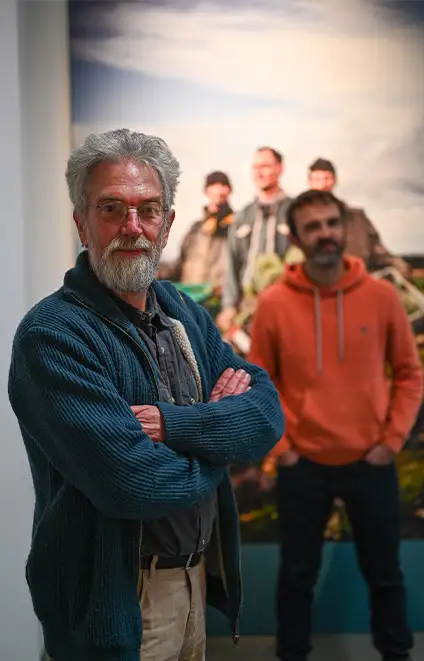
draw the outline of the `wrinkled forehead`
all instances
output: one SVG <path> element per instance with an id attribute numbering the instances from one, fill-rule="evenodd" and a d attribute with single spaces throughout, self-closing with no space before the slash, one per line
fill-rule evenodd
<path id="1" fill-rule="evenodd" d="M 127 159 L 114 162 L 102 162 L 98 164 L 91 170 L 86 186 L 86 194 L 91 197 L 103 197 L 109 194 L 119 197 L 123 196 L 136 194 L 140 196 L 151 197 L 160 197 L 162 194 L 162 186 L 158 174 L 153 168 L 146 164 L 133 160 Z"/>

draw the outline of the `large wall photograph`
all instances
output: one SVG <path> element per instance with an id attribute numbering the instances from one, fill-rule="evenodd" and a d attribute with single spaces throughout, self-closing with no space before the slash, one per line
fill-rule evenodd
<path id="1" fill-rule="evenodd" d="M 163 260 L 172 265 L 179 257 L 184 238 L 203 212 L 205 176 L 213 172 L 225 173 L 231 182 L 230 207 L 235 213 L 253 199 L 252 160 L 256 148 L 267 144 L 282 154 L 285 162 L 280 185 L 292 197 L 306 189 L 309 165 L 319 158 L 330 160 L 338 172 L 335 193 L 352 207 L 364 210 L 392 259 L 389 266 L 375 270 L 375 276 L 389 278 L 399 291 L 410 318 L 424 364 L 424 3 L 392 0 L 351 0 L 346 3 L 329 0 L 208 0 L 171 0 L 101 1 L 71 0 L 69 4 L 71 56 L 72 127 L 74 144 L 80 144 L 90 132 L 126 127 L 163 137 L 180 160 L 183 172 L 176 203 L 176 219 Z M 232 472 L 240 511 L 243 542 L 276 542 L 275 473 L 262 463 Z M 406 539 L 424 538 L 424 409 L 398 461 L 401 486 L 402 537 Z M 325 536 L 334 541 L 350 540 L 352 534 L 341 502 L 336 502 Z M 220 291 L 206 288 L 202 301 L 215 316 L 220 308 Z"/>

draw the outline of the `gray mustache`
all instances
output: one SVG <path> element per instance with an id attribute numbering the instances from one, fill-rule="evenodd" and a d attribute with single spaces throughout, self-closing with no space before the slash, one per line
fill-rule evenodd
<path id="1" fill-rule="evenodd" d="M 118 239 L 114 239 L 107 247 L 105 251 L 105 256 L 110 255 L 112 251 L 119 249 L 126 249 L 130 250 L 135 249 L 141 249 L 147 251 L 151 251 L 153 248 L 153 244 L 142 236 L 137 239 L 126 240 Z"/>

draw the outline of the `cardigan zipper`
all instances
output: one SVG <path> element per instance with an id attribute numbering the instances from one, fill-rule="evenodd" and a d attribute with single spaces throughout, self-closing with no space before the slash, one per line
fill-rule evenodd
<path id="1" fill-rule="evenodd" d="M 238 608 L 236 618 L 234 623 L 233 632 L 233 641 L 234 645 L 238 645 L 240 641 L 240 621 L 243 598 L 243 582 L 242 578 L 241 555 L 241 544 L 239 540 L 239 542 L 238 568 L 239 570 L 239 587 L 240 591 Z M 234 501 L 237 511 L 237 522 L 238 527 L 239 539 L 241 541 L 241 535 L 239 514 L 238 509 L 237 502 L 233 494 Z"/>

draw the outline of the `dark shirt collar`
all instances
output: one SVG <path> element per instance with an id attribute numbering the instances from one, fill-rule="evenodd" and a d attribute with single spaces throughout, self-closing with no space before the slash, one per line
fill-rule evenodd
<path id="1" fill-rule="evenodd" d="M 150 287 L 147 294 L 145 311 L 139 310 L 113 292 L 109 292 L 118 306 L 125 315 L 136 327 L 142 325 L 151 324 L 157 327 L 165 327 L 169 328 L 171 325 L 169 319 L 163 311 L 160 306 L 155 293 L 152 287 Z"/>

